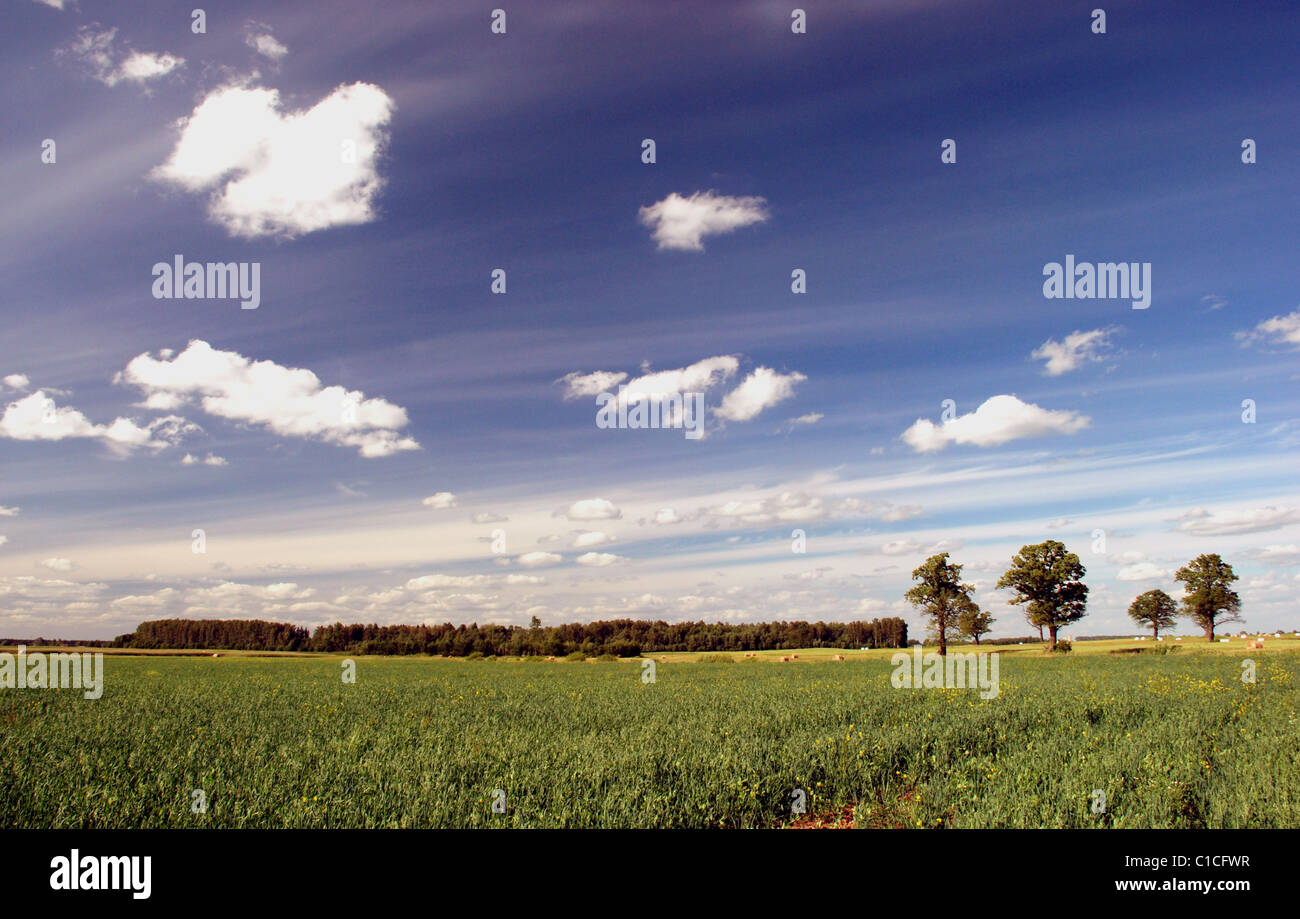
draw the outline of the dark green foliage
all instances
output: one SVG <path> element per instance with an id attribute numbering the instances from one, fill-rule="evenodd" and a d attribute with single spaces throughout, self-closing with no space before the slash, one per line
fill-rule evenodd
<path id="1" fill-rule="evenodd" d="M 1213 641 L 1216 626 L 1221 623 L 1244 621 L 1239 614 L 1241 598 L 1229 586 L 1238 579 L 1229 563 L 1224 562 L 1218 554 L 1202 554 L 1177 572 L 1175 578 L 1184 584 L 1183 614 L 1204 630 L 1208 639 Z"/>
<path id="2" fill-rule="evenodd" d="M 1000 579 L 996 587 L 1014 589 L 1015 595 L 1008 602 L 1024 605 L 1029 624 L 1049 630 L 1051 646 L 1055 647 L 1059 629 L 1082 619 L 1085 613 L 1088 588 L 1081 580 L 1087 571 L 1076 554 L 1068 552 L 1064 544 L 1053 539 L 1042 543 L 1024 546 L 1013 558 L 1011 567 Z"/>
<path id="3" fill-rule="evenodd" d="M 476 653 L 485 656 L 565 656 L 577 651 L 589 656 L 637 657 L 643 652 L 690 651 L 754 651 L 823 647 L 854 648 L 907 647 L 907 623 L 898 617 L 878 620 L 843 623 L 776 622 L 738 625 L 698 622 L 673 623 L 643 620 L 618 620 L 527 628 L 499 625 L 440 625 L 430 626 L 337 624 L 319 627 L 312 633 L 295 625 L 251 620 L 160 620 L 142 623 L 135 633 L 121 636 L 113 643 L 119 647 L 169 649 L 199 648 L 274 651 L 308 651 L 387 655 L 426 654 L 463 657 Z"/>
<path id="4" fill-rule="evenodd" d="M 1136 598 L 1128 609 L 1128 615 L 1139 625 L 1152 628 L 1154 637 L 1158 638 L 1160 628 L 1170 629 L 1176 625 L 1177 606 L 1174 600 L 1162 590 L 1156 589 L 1145 592 Z"/>

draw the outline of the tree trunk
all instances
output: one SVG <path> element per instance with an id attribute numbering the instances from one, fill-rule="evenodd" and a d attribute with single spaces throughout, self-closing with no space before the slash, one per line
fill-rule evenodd
<path id="1" fill-rule="evenodd" d="M 941 628 L 938 635 L 939 641 L 939 653 L 941 657 L 946 656 L 946 630 Z"/>
<path id="2" fill-rule="evenodd" d="M 1049 650 L 1055 650 L 1057 645 L 1057 637 L 1058 627 L 1054 625 L 1049 626 L 1050 638 L 1050 646 Z"/>
<path id="3" fill-rule="evenodd" d="M 1044 640 L 1043 626 L 1039 623 L 1038 628 L 1040 638 L 1040 642 Z"/>

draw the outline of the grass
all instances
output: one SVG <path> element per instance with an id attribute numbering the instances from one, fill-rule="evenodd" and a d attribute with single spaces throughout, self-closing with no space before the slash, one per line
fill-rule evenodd
<path id="1" fill-rule="evenodd" d="M 734 664 L 697 662 L 698 655 L 655 655 L 657 682 L 643 683 L 641 662 L 458 660 L 357 657 L 357 683 L 342 684 L 339 656 L 264 657 L 225 651 L 221 657 L 106 656 L 104 698 L 91 702 L 72 690 L 0 690 L 0 825 L 7 827 L 505 827 L 765 827 L 798 824 L 891 827 L 1300 827 L 1300 769 L 1296 757 L 1298 641 L 1269 639 L 1265 652 L 1185 637 L 1179 654 L 1111 654 L 1154 642 L 1079 642 L 1071 655 L 1048 656 L 1036 645 L 988 647 L 1003 654 L 1000 695 L 984 701 L 973 690 L 893 690 L 889 651 L 800 650 L 798 661 L 778 662 L 791 651 L 732 656 Z M 1257 683 L 1240 681 L 1245 656 L 1257 661 Z M 805 791 L 808 814 L 790 813 L 794 788 Z M 207 813 L 191 812 L 195 788 L 205 792 Z M 505 791 L 505 814 L 491 810 L 496 790 Z M 1090 808 L 1098 789 L 1106 794 L 1104 813 Z"/>

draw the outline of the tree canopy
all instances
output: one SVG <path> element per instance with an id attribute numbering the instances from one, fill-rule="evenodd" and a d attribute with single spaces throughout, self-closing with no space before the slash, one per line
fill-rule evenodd
<path id="1" fill-rule="evenodd" d="M 1229 586 L 1238 579 L 1230 564 L 1224 562 L 1218 554 L 1203 554 L 1176 572 L 1175 578 L 1184 584 L 1185 596 L 1182 602 L 1182 614 L 1204 630 L 1208 639 L 1213 641 L 1216 627 L 1219 623 L 1244 621 L 1239 614 L 1241 598 Z"/>
<path id="2" fill-rule="evenodd" d="M 1016 592 L 1009 603 L 1024 605 L 1030 624 L 1048 628 L 1051 650 L 1056 648 L 1059 629 L 1078 621 L 1086 615 L 1087 586 L 1081 580 L 1087 571 L 1076 554 L 1069 552 L 1063 542 L 1048 540 L 1042 543 L 1025 546 L 1013 557 L 1011 566 L 998 582 L 997 588 L 1010 588 Z"/>

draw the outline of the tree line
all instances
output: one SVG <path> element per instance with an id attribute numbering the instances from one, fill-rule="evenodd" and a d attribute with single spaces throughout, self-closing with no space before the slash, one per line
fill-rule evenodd
<path id="1" fill-rule="evenodd" d="M 1084 618 L 1089 587 L 1081 581 L 1087 571 L 1078 556 L 1057 540 L 1022 547 L 996 585 L 1014 591 L 1009 603 L 1023 606 L 1027 622 L 1038 629 L 1040 641 L 1046 628 L 1052 651 L 1057 650 L 1059 630 Z M 1216 626 L 1228 622 L 1240 622 L 1240 598 L 1230 585 L 1239 578 L 1218 554 L 1202 554 L 1177 571 L 1174 578 L 1182 583 L 1185 595 L 1180 604 L 1162 590 L 1150 590 L 1133 600 L 1127 614 L 1139 625 L 1151 628 L 1158 639 L 1160 628 L 1173 628 L 1179 615 L 1189 619 L 1213 642 Z M 938 640 L 940 655 L 945 655 L 949 638 L 966 638 L 978 645 L 981 637 L 991 631 L 994 618 L 973 601 L 973 585 L 962 582 L 962 565 L 950 562 L 948 552 L 931 556 L 913 571 L 912 579 L 918 583 L 904 595 L 925 617 L 929 633 Z"/>
<path id="2" fill-rule="evenodd" d="M 529 627 L 497 625 L 346 625 L 342 623 L 317 627 L 314 632 L 292 624 L 250 620 L 204 620 L 170 619 L 143 622 L 133 633 L 117 637 L 113 644 L 118 647 L 148 649 L 214 649 L 276 651 L 308 651 L 390 655 L 426 654 L 459 657 L 477 654 L 485 656 L 562 656 L 577 652 L 631 657 L 650 652 L 689 651 L 754 651 L 825 647 L 848 648 L 899 648 L 908 646 L 907 623 L 899 617 L 840 623 L 794 621 L 741 624 L 694 622 L 673 623 L 630 619 L 545 626 L 534 616 Z"/>

